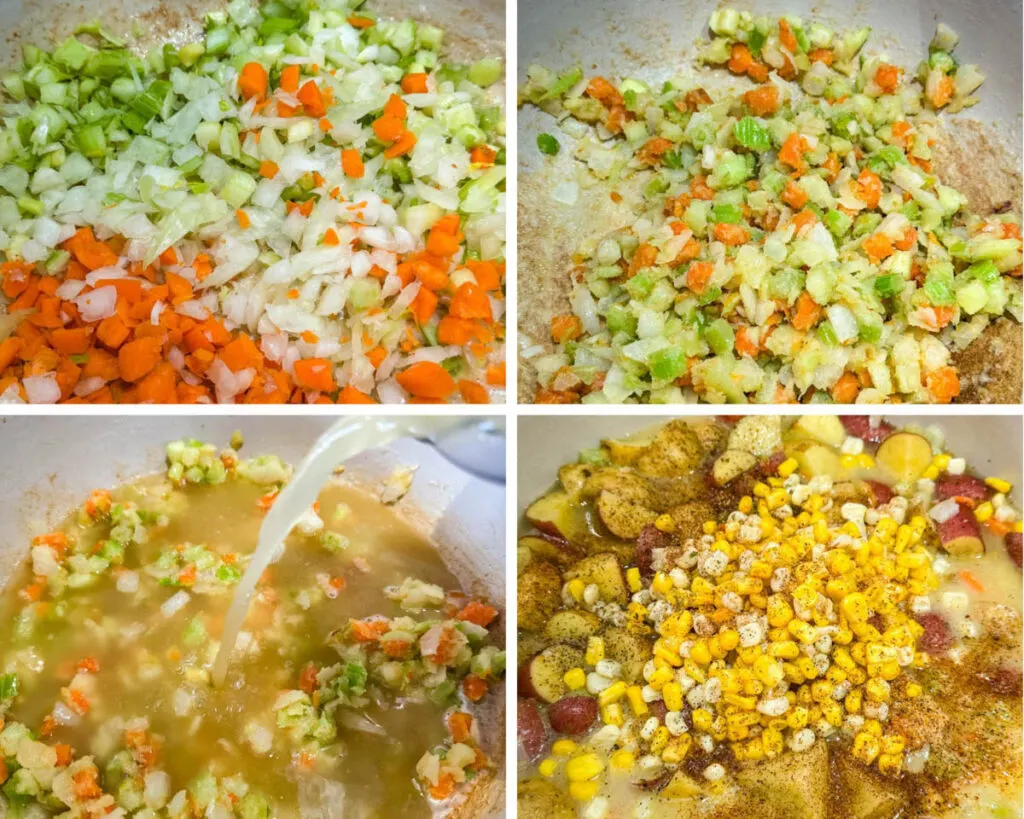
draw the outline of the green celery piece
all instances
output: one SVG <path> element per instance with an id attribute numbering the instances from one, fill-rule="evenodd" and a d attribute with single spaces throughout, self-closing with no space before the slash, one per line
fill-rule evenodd
<path id="1" fill-rule="evenodd" d="M 673 381 L 685 374 L 687 366 L 687 358 L 684 350 L 673 347 L 657 351 L 650 356 L 650 370 L 653 377 L 661 381 Z"/>
<path id="2" fill-rule="evenodd" d="M 484 88 L 491 86 L 501 78 L 502 72 L 502 63 L 499 59 L 493 58 L 484 58 L 474 63 L 469 67 L 468 74 L 468 79 L 477 86 Z"/>
<path id="3" fill-rule="evenodd" d="M 555 83 L 540 97 L 538 101 L 544 101 L 556 98 L 564 94 L 582 80 L 583 76 L 583 70 L 579 67 L 577 67 L 559 76 Z"/>
<path id="4" fill-rule="evenodd" d="M 746 116 L 736 122 L 734 128 L 734 135 L 737 142 L 746 148 L 760 152 L 769 150 L 771 146 L 771 137 L 769 132 L 755 117 Z"/>
<path id="5" fill-rule="evenodd" d="M 79 150 L 88 158 L 98 158 L 105 155 L 107 146 L 105 133 L 101 125 L 94 123 L 79 129 L 75 136 L 75 140 Z"/>
<path id="6" fill-rule="evenodd" d="M 91 22 L 80 26 L 76 29 L 75 34 L 80 34 L 84 33 L 96 36 L 115 48 L 124 48 L 126 44 L 125 41 L 106 31 L 97 19 Z"/>
<path id="7" fill-rule="evenodd" d="M 54 61 L 63 68 L 76 72 L 80 71 L 93 56 L 99 52 L 91 47 L 74 37 L 69 37 L 53 52 L 52 56 Z"/>

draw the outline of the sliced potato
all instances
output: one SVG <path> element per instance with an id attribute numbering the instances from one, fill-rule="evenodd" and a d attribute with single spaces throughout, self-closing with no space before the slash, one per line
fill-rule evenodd
<path id="1" fill-rule="evenodd" d="M 527 565 L 518 578 L 517 586 L 518 616 L 518 628 L 529 631 L 538 631 L 543 629 L 550 618 L 561 605 L 561 596 L 562 580 L 559 570 L 552 564 L 546 561 L 534 559 Z"/>
<path id="2" fill-rule="evenodd" d="M 650 493 L 647 482 L 643 477 L 630 469 L 614 467 L 606 467 L 592 473 L 586 480 L 581 492 L 582 496 L 588 498 L 597 497 L 602 491 L 610 491 L 633 503 L 649 506 Z"/>
<path id="3" fill-rule="evenodd" d="M 672 508 L 667 512 L 672 518 L 675 525 L 675 535 L 681 540 L 700 537 L 703 533 L 703 524 L 707 521 L 716 519 L 715 509 L 712 505 L 704 501 L 691 501 Z"/>
<path id="4" fill-rule="evenodd" d="M 629 683 L 633 683 L 642 680 L 644 665 L 651 659 L 652 653 L 650 641 L 639 635 L 635 634 L 623 627 L 609 627 L 604 631 L 603 636 L 606 656 L 611 659 L 620 663 L 622 667 L 622 679 Z"/>
<path id="5" fill-rule="evenodd" d="M 806 415 L 799 418 L 794 425 L 796 429 L 821 442 L 837 448 L 842 445 L 846 437 L 846 430 L 838 416 L 818 415 Z"/>
<path id="6" fill-rule="evenodd" d="M 548 780 L 537 778 L 519 781 L 517 797 L 517 816 L 521 819 L 576 819 L 577 813 L 567 791 L 558 787 Z"/>
<path id="7" fill-rule="evenodd" d="M 520 666 L 518 679 L 519 695 L 530 698 L 537 698 L 549 703 L 555 702 L 566 694 L 568 690 L 563 678 L 566 672 L 572 669 L 582 667 L 584 663 L 584 652 L 574 647 L 566 645 L 555 645 L 543 650 Z"/>
<path id="8" fill-rule="evenodd" d="M 683 770 L 677 770 L 672 776 L 668 783 L 659 793 L 662 798 L 672 799 L 687 798 L 699 795 L 703 790 L 702 786 L 694 779 Z"/>
<path id="9" fill-rule="evenodd" d="M 708 419 L 692 422 L 690 425 L 707 455 L 717 455 L 726 449 L 730 431 L 728 427 L 717 420 Z"/>
<path id="10" fill-rule="evenodd" d="M 731 450 L 736 449 L 746 451 L 758 458 L 767 457 L 782 449 L 782 436 L 781 419 L 777 416 L 748 416 L 739 420 L 730 434 L 727 449 Z"/>
<path id="11" fill-rule="evenodd" d="M 601 520 L 611 533 L 618 537 L 629 540 L 636 539 L 645 526 L 654 522 L 659 514 L 654 510 L 631 501 L 619 494 L 610 490 L 603 490 L 597 498 L 597 509 Z"/>
<path id="12" fill-rule="evenodd" d="M 654 437 L 650 445 L 637 460 L 636 467 L 639 472 L 649 475 L 663 477 L 671 477 L 689 474 L 703 463 L 706 453 L 697 435 L 687 422 L 680 420 L 674 420 L 665 425 Z"/>
<path id="13" fill-rule="evenodd" d="M 567 581 L 578 578 L 586 585 L 594 584 L 598 587 L 601 599 L 606 602 L 614 602 L 624 606 L 628 601 L 628 591 L 624 578 L 622 569 L 614 554 L 604 553 L 588 557 L 574 564 L 566 570 L 565 577 Z"/>
<path id="14" fill-rule="evenodd" d="M 757 462 L 757 458 L 747 450 L 731 449 L 725 452 L 715 461 L 712 471 L 714 482 L 720 486 L 724 486 L 742 474 L 753 468 Z"/>
<path id="15" fill-rule="evenodd" d="M 834 773 L 838 788 L 838 795 L 848 815 L 854 819 L 892 819 L 900 814 L 906 803 L 906 796 L 888 780 L 878 775 L 871 769 L 853 760 L 845 753 L 836 753 L 834 757 Z"/>
<path id="16" fill-rule="evenodd" d="M 562 643 L 582 647 L 586 645 L 588 638 L 598 633 L 602 625 L 600 618 L 590 612 L 576 609 L 558 611 L 553 615 L 544 628 L 544 636 L 555 643 Z"/>
<path id="17" fill-rule="evenodd" d="M 761 816 L 782 819 L 792 817 L 804 819 L 824 819 L 828 816 L 829 776 L 828 750 L 825 742 L 819 739 L 809 750 L 798 753 L 786 752 L 773 759 L 741 763 L 736 774 L 736 783 L 744 790 L 746 798 L 756 801 L 762 811 Z"/>
<path id="18" fill-rule="evenodd" d="M 608 450 L 611 463 L 620 466 L 633 466 L 640 456 L 650 444 L 650 440 L 634 439 L 620 440 L 604 439 L 601 444 Z"/>
<path id="19" fill-rule="evenodd" d="M 531 504 L 525 512 L 526 519 L 535 527 L 543 533 L 569 541 L 573 540 L 573 536 L 578 528 L 576 511 L 573 507 L 572 500 L 565 491 L 557 490 L 543 496 Z"/>
<path id="20" fill-rule="evenodd" d="M 565 492 L 572 498 L 579 497 L 586 481 L 598 469 L 593 465 L 576 463 L 563 465 L 558 472 L 558 478 Z"/>
<path id="21" fill-rule="evenodd" d="M 518 541 L 519 548 L 527 548 L 535 557 L 549 561 L 562 566 L 568 565 L 584 557 L 584 551 L 572 543 L 553 541 L 546 538 L 531 535 L 522 537 Z"/>
<path id="22" fill-rule="evenodd" d="M 931 445 L 923 436 L 907 432 L 899 432 L 888 436 L 880 445 L 876 454 L 876 462 L 885 468 L 897 481 L 906 482 L 917 480 L 931 464 L 933 457 Z"/>
<path id="23" fill-rule="evenodd" d="M 838 480 L 845 472 L 841 462 L 839 454 L 834 448 L 807 439 L 795 441 L 787 446 L 787 454 L 797 460 L 800 466 L 801 473 L 806 477 L 826 475 Z"/>
<path id="24" fill-rule="evenodd" d="M 517 577 L 522 574 L 528 565 L 532 560 L 534 556 L 532 551 L 526 546 L 524 546 L 520 543 L 517 547 Z"/>

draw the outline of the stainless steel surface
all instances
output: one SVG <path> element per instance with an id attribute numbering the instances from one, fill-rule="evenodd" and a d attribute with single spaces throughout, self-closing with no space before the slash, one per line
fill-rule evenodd
<path id="1" fill-rule="evenodd" d="M 597 446 L 602 438 L 616 438 L 656 427 L 677 416 L 643 416 L 610 415 L 581 417 L 559 416 L 529 416 L 520 418 L 518 430 L 519 452 L 517 508 L 519 513 L 555 483 L 558 466 L 576 459 L 581 449 Z M 983 474 L 1003 477 L 1014 484 L 1012 499 L 1019 509 L 1021 501 L 1022 465 L 1022 417 L 1009 416 L 963 416 L 946 418 L 933 416 L 900 416 L 887 419 L 896 426 L 936 424 L 945 433 L 948 451 L 965 458 L 970 466 Z M 525 522 L 519 521 L 523 530 L 527 528 Z"/>
<path id="2" fill-rule="evenodd" d="M 165 443 L 183 437 L 194 437 L 225 446 L 235 430 L 241 430 L 246 440 L 242 455 L 273 453 L 297 464 L 313 441 L 337 419 L 330 417 L 133 416 L 0 417 L 0 450 L 5 468 L 0 476 L 0 589 L 5 584 L 13 567 L 27 559 L 29 538 L 52 528 L 95 488 L 107 487 L 163 468 Z M 348 463 L 345 478 L 374 491 L 398 466 L 418 466 L 411 490 L 395 507 L 435 540 L 446 563 L 467 590 L 497 602 L 505 600 L 505 493 L 502 485 L 476 479 L 441 456 L 433 446 L 404 438 L 387 448 L 362 454 Z M 498 759 L 498 773 L 503 779 L 501 731 L 504 724 L 504 706 L 500 696 L 492 698 L 483 716 L 490 754 Z M 471 809 L 453 815 L 483 816 L 502 809 L 503 787 L 500 780 L 473 791 Z"/>

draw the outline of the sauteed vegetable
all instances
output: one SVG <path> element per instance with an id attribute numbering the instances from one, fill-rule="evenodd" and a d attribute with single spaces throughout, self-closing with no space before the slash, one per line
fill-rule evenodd
<path id="1" fill-rule="evenodd" d="M 1021 515 L 1007 497 L 1013 486 L 1001 476 L 977 474 L 943 445 L 941 431 L 903 429 L 865 417 L 806 416 L 793 421 L 760 415 L 726 423 L 675 421 L 637 440 L 610 440 L 559 470 L 559 487 L 530 505 L 525 516 L 538 531 L 520 540 L 519 643 L 520 816 L 552 816 L 618 816 L 915 817 L 1021 815 Z"/>
<path id="2" fill-rule="evenodd" d="M 491 739 L 482 731 L 476 706 L 503 675 L 504 653 L 489 643 L 499 612 L 485 602 L 465 596 L 432 547 L 379 499 L 348 486 L 330 484 L 295 529 L 281 558 L 262 578 L 225 687 L 211 687 L 210 672 L 232 592 L 243 572 L 263 516 L 291 469 L 274 455 L 242 460 L 236 452 L 190 440 L 169 444 L 167 473 L 110 491 L 98 489 L 63 525 L 32 540 L 30 559 L 0 597 L 0 813 L 12 817 L 242 817 L 428 816 L 457 806 L 473 783 L 492 776 Z"/>
<path id="3" fill-rule="evenodd" d="M 630 77 L 617 82 L 576 69 L 560 75 L 534 65 L 520 99 L 555 115 L 573 140 L 561 143 L 549 133 L 538 136 L 538 146 L 547 155 L 569 147 L 581 164 L 578 182 L 567 182 L 559 195 L 569 202 L 581 185 L 614 187 L 639 174 L 642 190 L 635 221 L 577 249 L 572 270 L 571 313 L 553 317 L 549 332 L 559 351 L 533 360 L 541 383 L 536 402 L 670 402 L 697 398 L 711 402 L 950 402 L 960 393 L 960 374 L 952 359 L 1003 315 L 1021 322 L 1021 243 L 1018 214 L 971 213 L 964 196 L 944 183 L 932 159 L 939 114 L 969 107 L 985 76 L 954 56 L 957 34 L 939 24 L 926 60 L 913 72 L 864 51 L 868 29 L 842 33 L 792 17 L 773 19 L 725 8 L 710 19 L 714 39 L 700 51 L 700 62 L 752 81 L 753 87 L 714 98 L 691 78 L 673 78 L 658 86 Z"/>

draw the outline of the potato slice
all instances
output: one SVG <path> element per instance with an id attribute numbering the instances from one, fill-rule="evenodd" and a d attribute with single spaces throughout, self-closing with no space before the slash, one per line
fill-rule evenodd
<path id="1" fill-rule="evenodd" d="M 758 458 L 767 457 L 782 449 L 782 438 L 781 419 L 777 416 L 748 416 L 741 419 L 735 426 L 730 435 L 727 449 L 736 449 L 748 452 Z"/>
<path id="2" fill-rule="evenodd" d="M 551 782 L 543 779 L 529 779 L 518 782 L 517 805 L 517 816 L 521 819 L 576 819 L 576 810 L 567 792 L 561 789 Z"/>
<path id="3" fill-rule="evenodd" d="M 880 445 L 876 454 L 876 461 L 893 475 L 897 481 L 906 482 L 917 480 L 930 465 L 933 458 L 932 446 L 923 436 L 907 432 L 898 432 L 887 437 Z"/>
<path id="4" fill-rule="evenodd" d="M 878 775 L 871 769 L 851 759 L 847 753 L 840 752 L 834 755 L 834 774 L 838 787 L 838 797 L 847 815 L 854 819 L 890 819 L 899 815 L 906 804 L 906 795 L 894 787 L 892 782 Z"/>
<path id="5" fill-rule="evenodd" d="M 622 679 L 631 684 L 638 681 L 642 680 L 644 665 L 651 659 L 652 651 L 650 640 L 634 633 L 623 627 L 609 627 L 604 631 L 603 636 L 605 647 L 605 653 L 608 658 L 620 663 L 622 667 Z"/>
<path id="6" fill-rule="evenodd" d="M 562 580 L 559 570 L 552 564 L 546 561 L 535 559 L 529 563 L 518 577 L 517 586 L 518 616 L 518 628 L 529 631 L 538 631 L 543 629 L 550 618 L 561 605 Z"/>
<path id="7" fill-rule="evenodd" d="M 522 537 L 517 541 L 520 548 L 527 548 L 535 557 L 549 561 L 561 566 L 568 565 L 584 557 L 584 552 L 574 544 L 550 540 L 546 538 L 531 535 Z"/>
<path id="8" fill-rule="evenodd" d="M 736 774 L 736 783 L 745 791 L 747 798 L 757 803 L 762 811 L 760 815 L 770 817 L 800 817 L 804 819 L 825 819 L 828 815 L 829 777 L 828 749 L 824 741 L 818 740 L 809 750 L 797 753 L 787 751 L 775 758 L 741 764 Z"/>
<path id="9" fill-rule="evenodd" d="M 574 564 L 565 571 L 566 582 L 578 578 L 586 585 L 593 584 L 597 586 L 602 600 L 606 602 L 614 602 L 624 606 L 628 601 L 628 591 L 620 564 L 613 553 L 604 553 L 588 557 Z"/>
<path id="10" fill-rule="evenodd" d="M 569 645 L 555 645 L 545 649 L 521 665 L 519 670 L 518 681 L 520 696 L 539 699 L 549 703 L 557 701 L 569 691 L 563 679 L 565 673 L 574 668 L 584 667 L 584 652 Z"/>
<path id="11" fill-rule="evenodd" d="M 544 635 L 554 643 L 562 643 L 580 647 L 585 646 L 589 637 L 598 633 L 602 625 L 600 618 L 589 612 L 577 609 L 571 609 L 557 612 L 553 615 L 544 628 Z"/>
<path id="12" fill-rule="evenodd" d="M 526 519 L 541 532 L 570 542 L 578 527 L 576 522 L 577 516 L 570 497 L 565 491 L 557 490 L 543 496 L 531 504 L 525 512 Z"/>
<path id="13" fill-rule="evenodd" d="M 614 467 L 606 467 L 592 473 L 587 479 L 581 491 L 581 496 L 587 498 L 597 497 L 604 491 L 609 491 L 632 503 L 645 506 L 651 506 L 648 483 L 645 478 L 630 469 Z"/>
<path id="14" fill-rule="evenodd" d="M 587 480 L 598 468 L 593 465 L 576 463 L 563 465 L 558 472 L 558 478 L 565 492 L 573 499 L 579 497 Z"/>
<path id="15" fill-rule="evenodd" d="M 643 474 L 661 477 L 672 477 L 686 475 L 696 469 L 703 463 L 706 453 L 697 435 L 687 422 L 680 420 L 674 420 L 665 425 L 655 436 L 650 445 L 637 460 L 636 467 Z"/>
<path id="16" fill-rule="evenodd" d="M 959 557 L 981 556 L 985 551 L 980 528 L 971 508 L 961 504 L 953 517 L 937 525 L 937 530 L 942 548 L 951 555 Z"/>
<path id="17" fill-rule="evenodd" d="M 611 462 L 618 466 L 633 466 L 638 459 L 650 444 L 650 440 L 636 439 L 619 440 L 611 439 L 604 439 L 601 444 L 608 450 Z"/>
<path id="18" fill-rule="evenodd" d="M 820 415 L 807 415 L 799 418 L 794 425 L 794 428 L 824 444 L 837 448 L 842 445 L 846 437 L 846 431 L 841 421 L 837 416 Z"/>
<path id="19" fill-rule="evenodd" d="M 597 509 L 601 520 L 610 532 L 618 537 L 628 540 L 636 539 L 645 526 L 654 522 L 658 515 L 654 510 L 638 504 L 611 490 L 605 490 L 600 493 L 597 500 Z"/>
<path id="20" fill-rule="evenodd" d="M 717 485 L 724 486 L 742 474 L 753 468 L 757 462 L 757 458 L 752 454 L 744 450 L 730 449 L 725 452 L 715 461 L 712 471 L 713 479 Z"/>
<path id="21" fill-rule="evenodd" d="M 672 508 L 667 512 L 672 518 L 675 525 L 675 535 L 680 541 L 692 538 L 699 538 L 703 533 L 703 524 L 707 521 L 716 519 L 715 509 L 712 505 L 704 501 L 692 501 Z"/>
<path id="22" fill-rule="evenodd" d="M 707 455 L 717 455 L 726 449 L 730 431 L 726 425 L 716 420 L 709 419 L 691 422 L 690 426 Z"/>
<path id="23" fill-rule="evenodd" d="M 796 441 L 787 446 L 787 454 L 797 460 L 800 466 L 801 474 L 807 477 L 826 475 L 836 480 L 840 479 L 845 472 L 838 452 L 830 446 L 804 439 Z"/>

